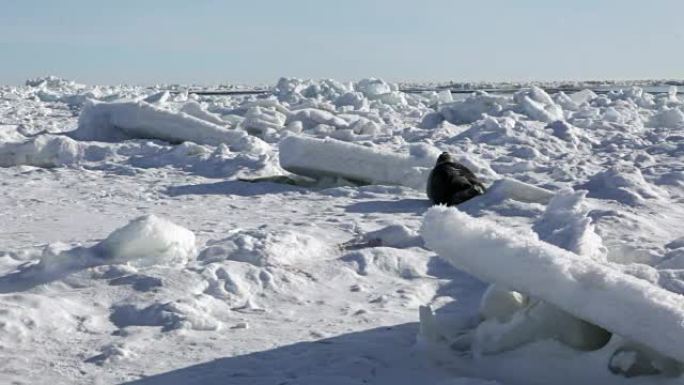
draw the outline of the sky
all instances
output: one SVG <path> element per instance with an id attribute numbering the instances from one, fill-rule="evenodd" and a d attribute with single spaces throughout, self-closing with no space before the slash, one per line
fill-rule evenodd
<path id="1" fill-rule="evenodd" d="M 244 0 L 0 0 L 0 84 L 23 84 L 25 80 L 50 74 L 87 84 L 154 84 L 158 83 L 207 84 L 274 84 L 280 76 L 307 78 L 333 78 L 345 81 L 374 76 L 391 81 L 504 81 L 622 79 L 684 79 L 684 1 L 678 0 Z"/>

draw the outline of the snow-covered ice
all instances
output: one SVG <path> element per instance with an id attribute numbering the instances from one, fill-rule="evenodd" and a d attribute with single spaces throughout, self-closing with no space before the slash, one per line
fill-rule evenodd
<path id="1" fill-rule="evenodd" d="M 0 87 L 0 383 L 273 384 L 573 384 L 682 384 L 682 294 L 684 290 L 684 192 L 682 101 L 675 89 L 655 96 L 638 83 L 610 92 L 551 92 L 561 84 L 522 85 L 515 94 L 477 92 L 461 96 L 432 85 L 414 85 L 429 91 L 401 92 L 402 87 L 374 77 L 353 82 L 283 78 L 259 95 L 200 95 L 182 86 L 93 86 L 53 77 L 28 80 L 25 86 Z M 425 194 L 426 177 L 440 152 L 447 151 L 484 180 L 489 192 L 453 208 L 431 208 Z M 593 88 L 596 84 L 571 83 L 576 89 Z"/>
<path id="2" fill-rule="evenodd" d="M 601 326 L 624 337 L 640 342 L 684 362 L 684 352 L 677 341 L 684 336 L 684 297 L 614 268 L 540 240 L 531 232 L 515 232 L 483 219 L 475 219 L 453 208 L 435 207 L 428 211 L 421 231 L 427 246 L 458 267 L 488 282 L 496 283 L 549 302 L 576 316 Z"/>

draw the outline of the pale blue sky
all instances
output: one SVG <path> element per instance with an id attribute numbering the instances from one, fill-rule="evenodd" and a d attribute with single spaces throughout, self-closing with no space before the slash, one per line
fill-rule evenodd
<path id="1" fill-rule="evenodd" d="M 393 81 L 464 80 L 526 80 L 684 78 L 684 0 L 466 0 L 241 0 L 0 0 L 0 84 L 19 84 L 28 78 L 52 74 L 86 83 L 246 83 L 272 84 L 281 76 L 351 80 L 374 75 Z"/>

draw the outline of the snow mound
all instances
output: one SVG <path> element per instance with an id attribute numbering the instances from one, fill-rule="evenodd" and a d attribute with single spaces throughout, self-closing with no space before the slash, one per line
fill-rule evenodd
<path id="1" fill-rule="evenodd" d="M 205 266 L 202 272 L 202 276 L 206 281 L 208 285 L 204 292 L 209 295 L 222 301 L 226 301 L 232 306 L 243 305 L 251 301 L 253 297 L 261 294 L 266 289 L 277 289 L 274 276 L 264 268 L 249 263 L 226 260 L 225 261 L 213 262 Z"/>
<path id="2" fill-rule="evenodd" d="M 42 333 L 74 333 L 78 326 L 77 316 L 83 316 L 90 309 L 84 308 L 82 304 L 78 304 L 66 299 L 56 299 L 36 294 L 22 293 L 20 294 L 9 294 L 0 296 L 0 338 L 4 343 L 25 343 L 31 340 L 38 331 Z"/>
<path id="3" fill-rule="evenodd" d="M 179 329 L 206 330 L 216 330 L 221 327 L 221 323 L 212 316 L 204 309 L 201 308 L 199 301 L 175 301 L 164 303 L 155 303 L 145 307 L 140 307 L 130 304 L 115 305 L 111 309 L 110 320 L 116 327 L 122 328 L 133 326 L 161 326 L 163 331 L 169 331 Z"/>
<path id="4" fill-rule="evenodd" d="M 379 246 L 383 246 L 399 248 L 404 248 L 418 246 L 422 246 L 422 239 L 417 231 L 400 224 L 393 224 L 374 231 L 368 232 L 363 235 L 362 241 Z"/>
<path id="5" fill-rule="evenodd" d="M 314 258 L 322 258 L 332 251 L 326 243 L 311 235 L 288 230 L 271 232 L 262 230 L 240 230 L 224 239 L 207 242 L 208 247 L 201 251 L 198 259 L 206 263 L 228 260 L 233 261 L 245 262 L 255 266 L 282 265 L 288 265 Z"/>
<path id="6" fill-rule="evenodd" d="M 172 112 L 142 101 L 136 102 L 124 102 L 104 103 L 92 101 L 85 105 L 79 117 L 78 128 L 70 133 L 71 137 L 78 140 L 88 140 L 114 142 L 135 138 L 148 139 L 157 139 L 172 142 L 178 142 L 189 141 L 201 144 L 210 144 L 217 145 L 222 143 L 240 148 L 247 135 L 244 131 L 231 130 L 224 127 L 182 112 Z"/>
<path id="7" fill-rule="evenodd" d="M 427 246 L 452 264 L 484 280 L 542 299 L 568 313 L 632 340 L 643 344 L 679 361 L 684 361 L 684 355 L 682 326 L 684 321 L 684 301 L 683 297 L 606 265 L 539 240 L 533 233 L 520 233 L 486 220 L 473 218 L 453 208 L 436 206 L 430 209 L 425 216 L 421 232 Z"/>
<path id="8" fill-rule="evenodd" d="M 290 172 L 316 178 L 327 177 L 339 177 L 370 184 L 380 184 L 401 185 L 421 190 L 424 189 L 431 166 L 435 160 L 385 152 L 372 148 L 331 139 L 322 140 L 297 136 L 289 136 L 281 141 L 279 154 L 281 167 Z"/>
<path id="9" fill-rule="evenodd" d="M 426 277 L 428 268 L 428 260 L 421 255 L 417 255 L 408 250 L 385 247 L 378 247 L 374 248 L 368 248 L 348 253 L 342 256 L 340 260 L 349 264 L 352 269 L 358 274 L 364 276 L 375 275 L 380 274 L 405 279 L 412 279 Z"/>
<path id="10" fill-rule="evenodd" d="M 607 252 L 602 239 L 595 231 L 592 221 L 588 216 L 589 211 L 586 206 L 585 199 L 587 191 L 581 190 L 576 192 L 569 189 L 559 191 L 550 201 L 542 217 L 538 219 L 534 225 L 534 229 L 542 240 L 583 256 L 586 256 L 598 261 L 605 261 Z"/>
<path id="11" fill-rule="evenodd" d="M 102 258 L 115 263 L 123 263 L 134 260 L 141 264 L 155 264 L 164 262 L 171 263 L 185 263 L 196 255 L 195 236 L 191 231 L 162 218 L 152 215 L 148 215 L 132 220 L 129 224 L 114 231 L 104 240 L 93 248 Z"/>
<path id="12" fill-rule="evenodd" d="M 0 167 L 10 167 L 20 165 L 27 165 L 46 168 L 57 167 L 73 164 L 78 162 L 82 159 L 84 151 L 79 143 L 70 138 L 64 136 L 46 135 L 41 135 L 34 138 L 21 142 L 14 142 L 0 143 Z"/>
<path id="13" fill-rule="evenodd" d="M 627 164 L 622 164 L 600 172 L 591 177 L 588 182 L 579 187 L 589 190 L 588 196 L 597 198 L 610 199 L 629 205 L 636 205 L 644 203 L 645 200 L 653 199 L 657 200 L 667 196 L 667 192 L 658 187 L 651 184 L 645 180 L 641 172 L 637 167 Z"/>

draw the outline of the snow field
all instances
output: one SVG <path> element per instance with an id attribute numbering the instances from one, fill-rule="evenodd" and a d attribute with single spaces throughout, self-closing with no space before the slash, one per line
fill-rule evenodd
<path id="1" fill-rule="evenodd" d="M 558 306 L 569 297 L 559 284 L 570 273 L 593 294 L 617 287 L 624 280 L 642 283 L 657 292 L 684 293 L 679 225 L 682 221 L 681 102 L 675 90 L 658 96 L 634 87 L 600 95 L 590 91 L 551 94 L 531 86 L 511 96 L 477 92 L 465 97 L 441 92 L 402 93 L 396 85 L 373 78 L 350 83 L 282 78 L 262 96 L 201 96 L 177 87 L 98 86 L 88 86 L 48 77 L 19 87 L 0 87 L 0 216 L 0 344 L 0 382 L 65 383 L 190 383 L 200 372 L 204 383 L 341 383 L 412 384 L 417 382 L 475 384 L 496 380 L 503 385 L 584 383 L 677 384 L 678 365 L 660 347 L 673 331 L 666 327 L 660 337 L 639 322 L 665 322 L 643 311 L 626 318 L 616 307 Z M 473 255 L 472 273 L 497 280 L 493 288 L 439 260 L 419 231 L 425 209 L 424 179 L 441 151 L 448 151 L 486 180 L 489 192 L 458 207 L 469 215 L 439 234 L 453 253 Z M 634 289 L 594 303 L 619 302 L 630 292 L 636 306 L 644 306 L 650 291 L 637 295 Z M 504 274 L 527 281 L 553 301 L 492 275 Z M 421 315 L 419 345 L 432 340 L 427 351 L 415 350 L 416 312 L 427 304 Z M 491 267 L 474 243 L 483 242 L 489 253 L 508 263 Z M 550 262 L 522 271 L 525 265 L 509 263 L 525 256 Z M 424 354 L 458 370 L 451 372 L 422 361 Z M 539 245 L 548 242 L 568 251 L 563 254 Z M 321 178 L 313 182 L 287 171 Z M 487 234 L 503 234 L 496 243 Z M 433 222 L 451 226 L 446 217 Z M 357 186 L 344 178 L 371 185 Z"/>

